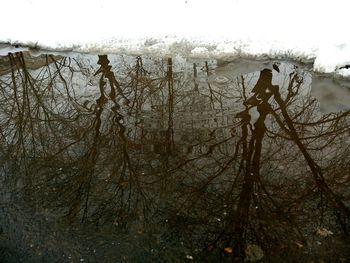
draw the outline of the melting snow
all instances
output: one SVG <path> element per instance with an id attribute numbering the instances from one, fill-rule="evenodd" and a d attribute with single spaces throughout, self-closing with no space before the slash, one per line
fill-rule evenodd
<path id="1" fill-rule="evenodd" d="M 176 54 L 188 57 L 230 59 L 240 56 L 290 57 L 302 61 L 315 60 L 314 70 L 321 72 L 336 72 L 338 68 L 350 63 L 350 36 L 348 32 L 348 0 L 320 1 L 295 0 L 289 4 L 283 4 L 278 0 L 223 0 L 219 2 L 198 0 L 167 0 L 150 0 L 146 1 L 138 0 L 119 1 L 111 0 L 61 0 L 58 4 L 52 0 L 18 0 L 16 1 L 2 1 L 1 6 L 3 11 L 0 17 L 0 25 L 9 25 L 0 27 L 0 42 L 52 50 L 107 53 L 170 55 Z M 339 70 L 339 74 L 349 76 L 350 70 Z M 6 10 L 16 10 L 16 12 L 10 12 Z M 0 52 L 7 53 L 8 49 Z"/>

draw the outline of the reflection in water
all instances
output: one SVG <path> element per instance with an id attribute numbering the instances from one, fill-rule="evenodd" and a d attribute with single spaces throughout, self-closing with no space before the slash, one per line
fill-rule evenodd
<path id="1" fill-rule="evenodd" d="M 325 115 L 320 114 L 317 101 L 308 95 L 312 76 L 301 68 L 285 62 L 268 62 L 260 64 L 260 70 L 242 75 L 229 71 L 235 67 L 225 64 L 225 68 L 215 61 L 184 62 L 180 59 L 153 59 L 145 57 L 110 56 L 104 55 L 96 56 L 55 57 L 49 55 L 30 59 L 27 54 L 17 53 L 1 58 L 0 99 L 1 209 L 0 258 L 6 262 L 80 262 L 180 262 L 188 260 L 215 262 L 225 261 L 264 260 L 275 262 L 286 262 L 286 254 L 293 263 L 313 260 L 348 261 L 350 163 L 349 158 L 349 111 Z"/>

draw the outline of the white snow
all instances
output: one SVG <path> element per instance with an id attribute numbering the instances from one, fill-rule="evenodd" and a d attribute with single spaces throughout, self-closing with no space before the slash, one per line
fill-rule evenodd
<path id="1" fill-rule="evenodd" d="M 348 13 L 350 5 L 348 0 L 321 0 L 315 1 L 295 0 L 291 1 L 269 0 L 220 0 L 216 1 L 206 0 L 127 0 L 123 1 L 111 0 L 15 0 L 17 1 L 1 1 L 0 32 L 0 42 L 41 48 L 49 50 L 59 50 L 100 53 L 149 54 L 163 56 L 176 54 L 190 57 L 230 59 L 239 56 L 249 56 L 288 57 L 303 61 L 315 60 L 314 70 L 321 72 L 335 72 L 337 68 L 350 63 L 350 41 Z M 341 70 L 338 74 L 350 76 L 350 70 Z"/>

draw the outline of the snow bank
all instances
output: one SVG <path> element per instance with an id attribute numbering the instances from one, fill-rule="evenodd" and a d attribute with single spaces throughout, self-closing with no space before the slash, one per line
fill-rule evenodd
<path id="1" fill-rule="evenodd" d="M 283 3 L 279 0 L 222 0 L 218 1 L 188 0 L 129 0 L 125 1 L 105 0 L 62 0 L 58 2 L 51 0 L 18 0 L 16 1 L 2 1 L 0 21 L 0 42 L 40 48 L 48 50 L 101 53 L 148 54 L 163 56 L 176 54 L 190 57 L 205 58 L 209 57 L 229 60 L 241 56 L 282 58 L 287 57 L 301 61 L 315 61 L 314 70 L 320 72 L 337 72 L 338 68 L 350 63 L 350 35 L 347 30 L 349 5 L 347 0 L 319 1 L 295 0 Z M 350 76 L 350 69 L 338 71 L 341 75 Z"/>

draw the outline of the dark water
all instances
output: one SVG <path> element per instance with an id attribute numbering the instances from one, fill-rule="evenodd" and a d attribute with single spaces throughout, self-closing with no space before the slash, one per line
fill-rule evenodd
<path id="1" fill-rule="evenodd" d="M 256 61 L 240 60 L 231 63 L 213 60 L 194 61 L 177 57 L 165 59 L 144 57 L 77 55 L 70 57 L 44 55 L 35 58 L 26 53 L 16 53 L 0 58 L 0 227 L 0 262 L 282 262 L 349 262 L 350 172 L 350 110 L 325 115 L 321 112 L 319 102 L 309 94 L 313 76 L 307 66 L 285 61 Z"/>

